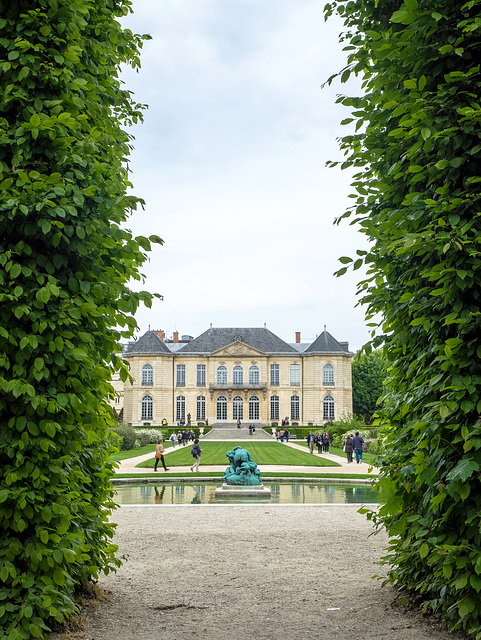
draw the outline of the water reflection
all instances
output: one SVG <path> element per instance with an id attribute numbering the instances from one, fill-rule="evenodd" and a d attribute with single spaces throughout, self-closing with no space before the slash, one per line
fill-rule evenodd
<path id="1" fill-rule="evenodd" d="M 120 485 L 115 487 L 116 494 L 115 499 L 118 504 L 208 504 L 212 503 L 221 504 L 249 504 L 256 503 L 285 504 L 324 504 L 333 503 L 337 504 L 350 503 L 354 504 L 377 503 L 377 494 L 370 485 L 288 484 L 264 484 L 271 488 L 271 497 L 237 497 L 229 496 L 215 497 L 215 490 L 220 483 L 212 484 L 205 483 L 197 485 L 154 485 L 150 484 L 136 485 Z"/>

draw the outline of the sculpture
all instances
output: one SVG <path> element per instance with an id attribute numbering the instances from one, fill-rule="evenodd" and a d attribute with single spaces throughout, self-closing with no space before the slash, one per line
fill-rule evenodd
<path id="1" fill-rule="evenodd" d="M 232 451 L 228 451 L 226 454 L 229 459 L 230 465 L 225 472 L 223 480 L 228 485 L 238 485 L 247 486 L 262 485 L 261 476 L 256 464 L 252 460 L 250 453 L 241 446 L 236 446 Z"/>

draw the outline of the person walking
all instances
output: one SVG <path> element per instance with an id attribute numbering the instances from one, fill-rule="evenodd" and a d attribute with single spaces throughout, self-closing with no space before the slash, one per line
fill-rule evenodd
<path id="1" fill-rule="evenodd" d="M 288 429 L 285 429 L 284 434 L 284 438 L 286 443 L 290 442 L 289 441 L 290 433 Z"/>
<path id="2" fill-rule="evenodd" d="M 323 450 L 324 451 L 322 452 L 329 453 L 330 439 L 329 434 L 326 432 L 328 431 L 324 431 L 322 435 Z"/>
<path id="3" fill-rule="evenodd" d="M 165 471 L 166 471 L 170 470 L 166 467 L 164 457 L 164 452 L 163 439 L 159 439 L 157 444 L 156 446 L 155 459 L 156 457 L 154 468 L 154 472 L 156 472 L 159 461 L 161 461 L 162 464 Z"/>
<path id="4" fill-rule="evenodd" d="M 362 459 L 363 445 L 364 441 L 362 437 L 362 436 L 359 435 L 359 431 L 355 431 L 355 436 L 353 439 L 353 447 L 356 458 L 356 462 L 357 464 L 362 463 Z"/>
<path id="5" fill-rule="evenodd" d="M 171 442 L 172 440 L 173 448 L 175 448 L 177 440 L 177 437 L 175 432 L 173 432 L 170 437 Z"/>
<path id="6" fill-rule="evenodd" d="M 318 454 L 319 456 L 322 452 L 322 436 L 320 432 L 317 432 L 316 437 L 316 445 L 318 450 Z"/>
<path id="7" fill-rule="evenodd" d="M 309 451 L 312 455 L 314 451 L 315 436 L 314 438 L 314 436 L 312 432 L 313 431 L 310 431 L 306 439 L 309 447 Z"/>
<path id="8" fill-rule="evenodd" d="M 193 472 L 195 467 L 195 472 L 199 472 L 199 466 L 201 453 L 202 451 L 199 444 L 199 440 L 195 438 L 193 447 L 192 448 L 191 452 L 193 457 L 194 457 L 195 461 L 191 467 L 190 468 L 191 472 Z"/>
<path id="9" fill-rule="evenodd" d="M 345 441 L 344 446 L 344 450 L 346 454 L 348 463 L 352 463 L 353 459 L 353 441 L 352 434 L 348 434 Z"/>

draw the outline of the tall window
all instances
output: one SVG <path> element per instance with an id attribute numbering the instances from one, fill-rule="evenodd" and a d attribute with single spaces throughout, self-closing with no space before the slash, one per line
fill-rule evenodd
<path id="1" fill-rule="evenodd" d="M 299 396 L 295 395 L 291 397 L 291 420 L 298 421 L 299 419 L 300 412 L 299 411 Z"/>
<path id="2" fill-rule="evenodd" d="M 233 420 L 243 420 L 243 400 L 241 396 L 236 396 L 233 400 Z"/>
<path id="3" fill-rule="evenodd" d="M 176 370 L 177 374 L 176 379 L 176 385 L 179 386 L 185 386 L 185 365 L 177 365 Z"/>
<path id="4" fill-rule="evenodd" d="M 142 385 L 145 386 L 153 385 L 153 366 L 149 364 L 145 364 L 142 368 Z"/>
<path id="5" fill-rule="evenodd" d="M 153 400 L 150 395 L 146 395 L 142 397 L 141 406 L 141 420 L 153 420 Z"/>
<path id="6" fill-rule="evenodd" d="M 258 385 L 259 383 L 259 369 L 257 365 L 251 365 L 249 369 L 249 384 L 252 385 Z"/>
<path id="7" fill-rule="evenodd" d="M 227 399 L 223 396 L 219 396 L 217 400 L 217 420 L 222 421 L 226 421 L 227 419 Z"/>
<path id="8" fill-rule="evenodd" d="M 323 368 L 323 384 L 326 385 L 334 385 L 334 368 L 332 364 L 326 364 Z"/>
<path id="9" fill-rule="evenodd" d="M 271 364 L 270 369 L 270 382 L 271 386 L 279 386 L 279 365 L 277 364 Z"/>
<path id="10" fill-rule="evenodd" d="M 249 400 L 249 420 L 256 421 L 254 420 L 259 420 L 259 400 L 257 396 L 252 396 Z"/>
<path id="11" fill-rule="evenodd" d="M 220 385 L 227 385 L 227 370 L 226 366 L 222 365 L 217 368 L 217 384 Z"/>
<path id="12" fill-rule="evenodd" d="M 196 419 L 197 421 L 201 421 L 205 420 L 205 396 L 197 396 L 197 404 Z"/>
<path id="13" fill-rule="evenodd" d="M 176 420 L 179 421 L 181 420 L 185 420 L 185 397 L 183 396 L 178 396 L 176 400 Z"/>
<path id="14" fill-rule="evenodd" d="M 290 367 L 290 385 L 293 386 L 299 386 L 300 382 L 300 365 L 298 364 L 291 364 Z"/>
<path id="15" fill-rule="evenodd" d="M 243 369 L 240 365 L 236 365 L 233 370 L 233 384 L 236 385 L 242 385 L 243 383 Z"/>
<path id="16" fill-rule="evenodd" d="M 334 408 L 334 399 L 330 396 L 325 396 L 323 403 L 323 420 L 334 420 L 335 415 Z"/>
<path id="17" fill-rule="evenodd" d="M 271 396 L 270 401 L 271 420 L 278 420 L 279 418 L 279 397 L 277 396 Z"/>
<path id="18" fill-rule="evenodd" d="M 203 364 L 199 365 L 197 365 L 197 386 L 205 386 L 206 382 L 206 366 Z"/>

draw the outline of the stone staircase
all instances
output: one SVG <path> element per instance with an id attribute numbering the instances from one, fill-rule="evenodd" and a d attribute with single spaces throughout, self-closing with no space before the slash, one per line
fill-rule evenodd
<path id="1" fill-rule="evenodd" d="M 255 425 L 255 432 L 251 434 L 249 432 L 249 423 L 243 423 L 241 428 L 237 428 L 236 423 L 214 423 L 210 432 L 202 437 L 203 440 L 272 440 L 272 434 L 271 430 L 265 431 L 261 425 Z"/>

